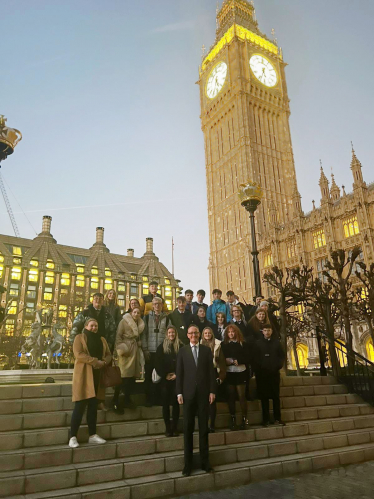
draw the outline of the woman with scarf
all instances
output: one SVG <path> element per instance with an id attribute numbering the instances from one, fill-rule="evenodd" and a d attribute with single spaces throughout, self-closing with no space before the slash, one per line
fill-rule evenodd
<path id="1" fill-rule="evenodd" d="M 119 396 L 121 389 L 124 394 L 124 407 L 134 409 L 135 405 L 131 399 L 131 394 L 133 393 L 136 379 L 136 377 L 140 377 L 144 364 L 144 356 L 140 347 L 141 343 L 140 336 L 144 330 L 145 324 L 141 317 L 141 313 L 140 308 L 134 308 L 131 313 L 126 314 L 118 326 L 116 340 L 116 349 L 119 361 L 119 366 L 121 373 L 122 383 L 119 388 L 116 388 L 113 400 L 113 405 L 114 411 L 120 414 L 124 413 L 123 407 L 119 406 Z"/>
<path id="2" fill-rule="evenodd" d="M 155 368 L 157 373 L 161 378 L 161 385 L 163 412 L 163 417 L 165 424 L 165 436 L 169 437 L 178 436 L 178 429 L 177 431 L 180 410 L 176 392 L 176 361 L 179 350 L 183 347 L 183 343 L 179 339 L 176 327 L 170 325 L 167 329 L 165 338 L 162 344 L 158 345 L 155 358 Z M 170 421 L 170 406 L 172 406 L 172 421 Z"/>
<path id="3" fill-rule="evenodd" d="M 99 437 L 96 433 L 97 411 L 98 400 L 105 400 L 105 387 L 102 386 L 101 381 L 102 370 L 106 365 L 110 364 L 112 358 L 110 352 L 109 347 L 104 337 L 101 337 L 98 332 L 98 322 L 94 319 L 89 318 L 85 322 L 83 332 L 75 336 L 73 347 L 75 359 L 72 388 L 72 399 L 75 404 L 71 420 L 71 425 L 69 445 L 72 449 L 80 446 L 77 440 L 77 435 L 82 419 L 84 413 L 87 407 L 87 421 L 89 432 L 89 444 L 102 444 L 106 442 L 103 438 Z"/>
<path id="4" fill-rule="evenodd" d="M 122 316 L 120 308 L 117 302 L 117 294 L 115 290 L 111 289 L 107 291 L 107 292 L 104 299 L 104 305 L 106 310 L 113 318 L 115 322 L 117 328 L 122 319 Z"/>
<path id="5" fill-rule="evenodd" d="M 211 349 L 213 356 L 213 365 L 215 370 L 216 376 L 216 381 L 218 386 L 222 384 L 226 377 L 226 360 L 222 351 L 221 346 L 221 341 L 215 338 L 213 331 L 211 327 L 207 327 L 203 329 L 202 335 L 201 344 L 207 346 Z M 209 433 L 215 433 L 216 405 L 216 400 L 210 405 L 210 420 Z"/>
<path id="6" fill-rule="evenodd" d="M 228 390 L 228 403 L 231 419 L 230 430 L 237 430 L 235 408 L 236 395 L 238 395 L 242 413 L 242 422 L 239 429 L 248 429 L 249 425 L 247 417 L 247 402 L 245 394 L 246 388 L 246 384 L 248 380 L 247 367 L 250 362 L 250 347 L 244 340 L 243 336 L 239 328 L 233 324 L 229 324 L 226 328 L 225 333 L 224 340 L 222 344 L 222 350 L 226 360 L 227 371 L 226 375 L 226 379 Z"/>

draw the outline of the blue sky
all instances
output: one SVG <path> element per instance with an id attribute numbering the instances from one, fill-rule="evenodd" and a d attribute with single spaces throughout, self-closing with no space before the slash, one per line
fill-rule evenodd
<path id="1" fill-rule="evenodd" d="M 171 237 L 175 242 L 175 274 L 185 288 L 210 288 L 207 267 L 209 258 L 203 137 L 200 126 L 199 92 L 196 84 L 202 44 L 209 47 L 214 40 L 216 0 L 12 0 L 0 0 L 3 45 L 6 49 L 0 84 L 0 113 L 6 115 L 9 125 L 21 130 L 23 138 L 14 155 L 3 162 L 2 173 L 10 190 L 9 195 L 22 237 L 34 237 L 35 233 L 20 210 L 14 194 L 36 231 L 40 232 L 42 215 L 52 215 L 52 233 L 59 243 L 87 247 L 94 242 L 96 225 L 105 227 L 105 241 L 111 252 L 124 253 L 130 246 L 138 257 L 145 253 L 145 237 L 153 237 L 155 252 L 167 267 L 171 269 Z M 299 186 L 305 211 L 310 211 L 312 198 L 319 204 L 319 158 L 328 174 L 333 170 L 337 184 L 351 191 L 350 140 L 354 143 L 367 182 L 374 181 L 372 162 L 373 150 L 373 44 L 371 35 L 374 4 L 371 0 L 313 0 L 256 0 L 255 5 L 260 28 L 269 35 L 273 27 L 287 62 L 287 82 L 291 105 L 291 130 Z M 13 234 L 4 205 L 0 202 L 0 233 Z"/>

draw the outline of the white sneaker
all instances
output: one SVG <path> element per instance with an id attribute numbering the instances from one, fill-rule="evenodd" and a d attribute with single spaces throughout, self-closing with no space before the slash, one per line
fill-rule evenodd
<path id="1" fill-rule="evenodd" d="M 106 440 L 100 437 L 99 435 L 95 434 L 91 436 L 90 435 L 88 442 L 90 444 L 102 444 L 106 443 Z"/>
<path id="2" fill-rule="evenodd" d="M 74 448 L 80 447 L 79 446 L 79 444 L 76 437 L 71 437 L 69 441 L 69 447 Z"/>

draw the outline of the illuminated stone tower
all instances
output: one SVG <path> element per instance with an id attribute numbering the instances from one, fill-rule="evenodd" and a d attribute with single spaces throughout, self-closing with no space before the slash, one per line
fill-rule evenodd
<path id="1" fill-rule="evenodd" d="M 216 41 L 200 66 L 200 79 L 201 119 L 205 142 L 206 169 L 210 244 L 210 285 L 224 290 L 233 289 L 247 300 L 253 298 L 253 279 L 251 272 L 249 225 L 246 213 L 241 206 L 237 194 L 241 183 L 251 180 L 260 183 L 264 192 L 264 199 L 256 214 L 258 235 L 265 234 L 273 221 L 284 224 L 293 217 L 298 192 L 294 166 L 289 124 L 289 105 L 282 54 L 275 41 L 271 41 L 259 30 L 253 5 L 245 0 L 225 0 L 217 15 Z"/>

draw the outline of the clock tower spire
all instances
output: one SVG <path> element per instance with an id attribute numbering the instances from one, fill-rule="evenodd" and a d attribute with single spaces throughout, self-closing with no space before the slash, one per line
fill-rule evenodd
<path id="1" fill-rule="evenodd" d="M 264 193 L 264 198 L 256 214 L 259 245 L 270 224 L 270 208 L 274 205 L 277 211 L 277 222 L 280 226 L 288 221 L 295 202 L 294 194 L 297 187 L 289 124 L 289 102 L 285 74 L 285 64 L 277 44 L 260 31 L 255 16 L 254 4 L 245 0 L 225 0 L 217 14 L 216 40 L 202 61 L 199 79 L 202 129 L 204 134 L 206 166 L 210 244 L 210 270 L 211 288 L 234 289 L 248 300 L 252 299 L 254 285 L 248 249 L 250 248 L 250 227 L 237 196 L 240 184 L 251 180 L 260 184 Z"/>

